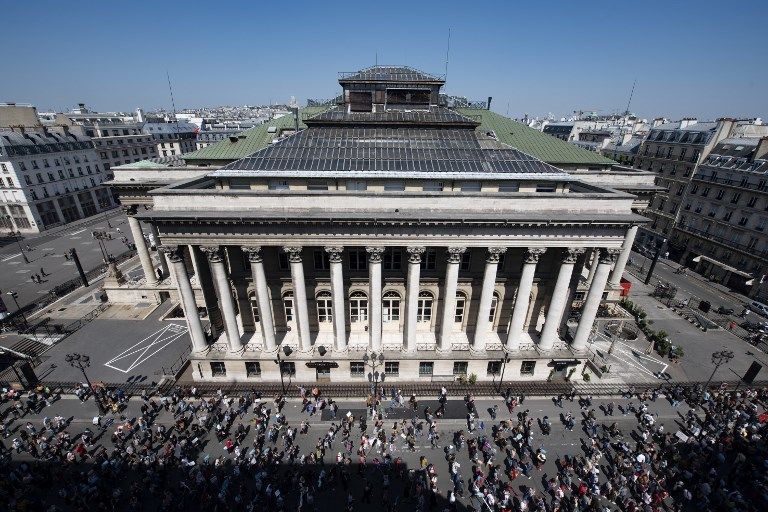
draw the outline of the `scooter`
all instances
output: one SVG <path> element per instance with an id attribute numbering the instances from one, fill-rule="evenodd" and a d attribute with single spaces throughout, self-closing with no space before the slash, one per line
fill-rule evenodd
<path id="1" fill-rule="evenodd" d="M 549 435 L 551 431 L 551 424 L 546 415 L 543 419 L 542 424 L 542 433 L 545 435 Z"/>

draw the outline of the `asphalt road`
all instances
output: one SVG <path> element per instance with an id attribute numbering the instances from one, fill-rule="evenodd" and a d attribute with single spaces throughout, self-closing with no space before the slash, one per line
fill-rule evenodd
<path id="1" fill-rule="evenodd" d="M 17 243 L 8 244 L 0 249 L 0 288 L 4 302 L 9 311 L 15 311 L 16 305 L 6 293 L 12 290 L 18 293 L 18 303 L 22 306 L 33 302 L 39 297 L 51 291 L 54 287 L 79 276 L 74 263 L 63 256 L 70 248 L 75 248 L 81 263 L 86 272 L 102 264 L 103 254 L 98 241 L 92 238 L 92 231 L 105 231 L 111 234 L 114 239 L 105 241 L 105 247 L 109 254 L 115 256 L 127 250 L 127 245 L 121 241 L 121 237 L 127 237 L 129 242 L 133 242 L 125 214 L 116 209 L 109 218 L 110 229 L 103 214 L 83 220 L 55 233 L 44 233 L 35 237 L 26 237 L 20 242 L 29 263 L 26 263 Z M 41 274 L 41 267 L 48 275 L 42 278 L 42 283 L 38 284 L 32 281 L 32 274 Z M 27 243 L 31 247 L 31 251 L 26 250 Z"/>

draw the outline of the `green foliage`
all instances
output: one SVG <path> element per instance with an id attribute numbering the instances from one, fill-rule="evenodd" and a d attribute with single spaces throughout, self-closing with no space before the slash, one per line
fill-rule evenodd
<path id="1" fill-rule="evenodd" d="M 589 382 L 591 378 L 590 374 L 585 372 L 585 373 L 582 374 L 583 380 Z"/>
<path id="2" fill-rule="evenodd" d="M 477 380 L 477 376 L 474 372 L 469 375 L 468 382 L 470 385 L 474 385 L 475 384 Z"/>

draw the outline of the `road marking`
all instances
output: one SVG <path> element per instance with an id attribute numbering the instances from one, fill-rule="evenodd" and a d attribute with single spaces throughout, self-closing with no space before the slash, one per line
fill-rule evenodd
<path id="1" fill-rule="evenodd" d="M 187 328 L 177 324 L 169 324 L 158 331 L 148 336 L 119 354 L 114 358 L 103 365 L 124 373 L 128 373 L 147 360 L 187 332 Z M 121 360 L 128 360 L 129 366 L 125 369 L 112 365 Z M 158 345 L 162 345 L 149 354 L 150 349 L 154 349 Z M 138 354 L 134 360 L 130 362 L 135 354 Z"/>
<path id="2" fill-rule="evenodd" d="M 22 273 L 27 273 L 32 271 L 28 269 L 23 269 L 15 272 L 15 273 L 19 274 Z"/>
<path id="3" fill-rule="evenodd" d="M 72 240 L 77 240 L 83 238 L 79 236 L 73 236 L 69 238 Z"/>
<path id="4" fill-rule="evenodd" d="M 18 257 L 21 256 L 21 253 L 19 253 L 12 256 L 7 257 L 2 260 L 3 262 L 8 261 L 10 260 Z"/>
<path id="5" fill-rule="evenodd" d="M 88 229 L 83 228 L 85 229 L 82 229 L 78 231 L 71 233 L 70 232 L 70 236 L 79 234 L 80 233 L 84 232 Z"/>
<path id="6" fill-rule="evenodd" d="M 82 245 L 90 245 L 94 243 L 91 241 L 86 241 L 79 243 Z"/>
<path id="7" fill-rule="evenodd" d="M 42 290 L 35 292 L 38 294 L 46 294 L 50 292 L 47 290 Z"/>
<path id="8" fill-rule="evenodd" d="M 18 261 L 14 261 L 16 262 L 11 262 L 7 264 L 9 265 L 19 265 L 22 263 Z"/>

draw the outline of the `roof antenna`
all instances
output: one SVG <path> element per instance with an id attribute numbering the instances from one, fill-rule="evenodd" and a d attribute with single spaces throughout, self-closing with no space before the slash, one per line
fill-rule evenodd
<path id="1" fill-rule="evenodd" d="M 634 91 L 636 84 L 636 78 L 633 82 L 633 84 L 629 98 L 625 112 L 625 115 L 629 115 L 630 111 L 629 110 Z"/>
<path id="2" fill-rule="evenodd" d="M 375 67 L 378 67 L 378 52 L 375 52 Z"/>
<path id="3" fill-rule="evenodd" d="M 170 97 L 172 102 L 172 106 L 177 132 L 179 131 L 178 119 L 176 115 L 175 101 L 174 99 L 173 92 L 170 79 L 168 70 L 166 71 L 167 77 L 167 79 L 169 87 Z"/>
<path id="4" fill-rule="evenodd" d="M 448 73 L 449 56 L 450 50 L 450 39 L 451 31 L 450 26 L 448 30 L 447 47 L 446 54 L 445 67 L 444 80 L 447 81 Z"/>

